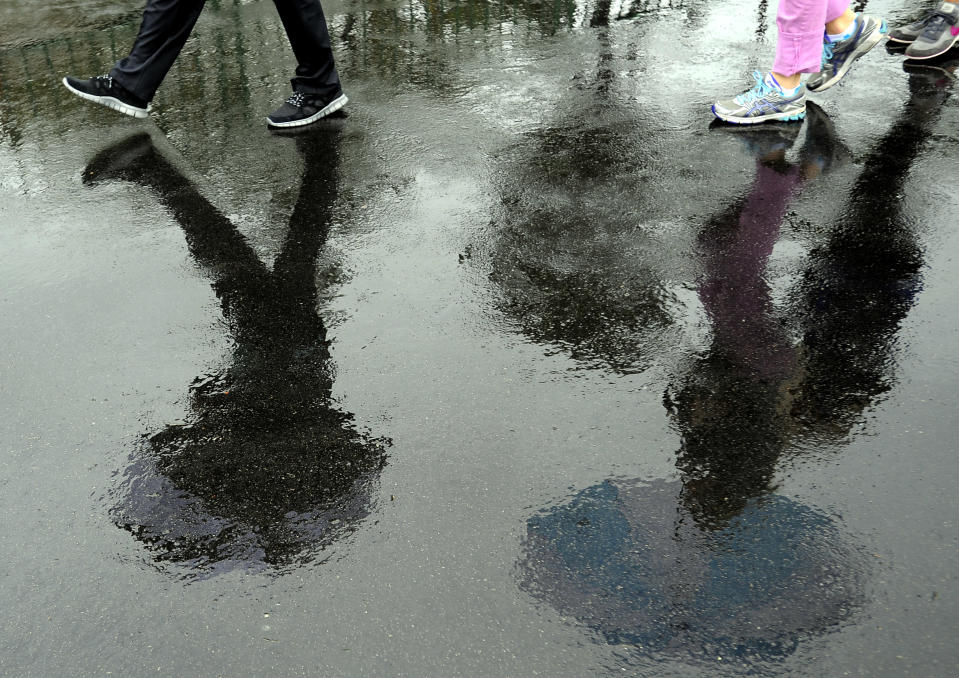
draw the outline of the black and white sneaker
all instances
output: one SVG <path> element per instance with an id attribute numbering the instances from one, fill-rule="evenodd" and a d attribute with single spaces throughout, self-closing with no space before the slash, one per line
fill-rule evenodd
<path id="1" fill-rule="evenodd" d="M 348 103 L 348 98 L 341 90 L 331 95 L 325 96 L 301 92 L 296 92 L 284 102 L 282 106 L 267 117 L 268 125 L 275 128 L 285 128 L 302 126 L 310 124 L 339 110 Z"/>
<path id="2" fill-rule="evenodd" d="M 124 88 L 109 75 L 102 75 L 83 80 L 67 76 L 62 81 L 68 90 L 82 98 L 136 118 L 145 118 L 149 112 L 148 102 L 136 96 Z"/>

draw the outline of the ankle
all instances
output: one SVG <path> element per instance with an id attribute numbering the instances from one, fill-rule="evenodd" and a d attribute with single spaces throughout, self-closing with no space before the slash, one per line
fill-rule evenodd
<path id="1" fill-rule="evenodd" d="M 825 28 L 826 33 L 832 35 L 836 35 L 844 33 L 852 26 L 856 18 L 856 14 L 851 9 L 847 9 L 844 13 L 835 19 L 826 23 Z"/>
<path id="2" fill-rule="evenodd" d="M 786 75 L 776 72 L 771 72 L 772 77 L 783 91 L 791 91 L 795 89 L 800 85 L 801 79 L 801 74 L 798 73 L 790 75 Z"/>

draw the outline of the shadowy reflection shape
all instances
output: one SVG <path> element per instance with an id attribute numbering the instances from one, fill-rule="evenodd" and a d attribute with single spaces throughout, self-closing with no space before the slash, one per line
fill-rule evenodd
<path id="1" fill-rule="evenodd" d="M 942 66 L 954 69 L 959 61 L 955 52 L 950 57 L 921 64 L 903 64 L 909 75 L 909 96 L 897 121 L 864 159 L 863 168 L 838 219 L 833 224 L 824 243 L 810 253 L 810 265 L 792 295 L 790 311 L 802 326 L 803 378 L 797 387 L 790 414 L 803 428 L 797 433 L 815 442 L 842 440 L 858 419 L 861 411 L 894 386 L 897 351 L 896 333 L 922 286 L 923 247 L 917 239 L 915 219 L 904 213 L 901 196 L 912 165 L 922 151 L 946 99 L 951 95 L 952 80 L 942 77 Z"/>
<path id="2" fill-rule="evenodd" d="M 304 161 L 302 183 L 283 246 L 271 271 L 261 261 L 244 238 L 154 146 L 148 134 L 137 135 L 102 152 L 86 167 L 84 182 L 90 184 L 111 179 L 131 180 L 150 189 L 182 226 L 190 252 L 209 275 L 235 343 L 231 364 L 220 372 L 199 378 L 191 385 L 188 420 L 144 437 L 125 474 L 121 500 L 112 512 L 115 522 L 149 547 L 156 561 L 182 563 L 201 575 L 233 568 L 278 569 L 307 562 L 369 513 L 370 490 L 385 462 L 386 440 L 372 438 L 354 428 L 351 415 L 336 408 L 331 395 L 333 373 L 325 327 L 317 311 L 317 257 L 327 238 L 337 190 L 339 129 L 331 124 L 294 139 Z"/>
<path id="3" fill-rule="evenodd" d="M 778 316 L 766 274 L 767 262 L 780 235 L 780 230 L 788 205 L 808 180 L 849 160 L 849 153 L 836 137 L 832 123 L 820 108 L 810 102 L 798 164 L 786 162 L 786 154 L 799 132 L 799 126 L 786 124 L 745 127 L 716 126 L 718 131 L 738 137 L 756 157 L 755 175 L 748 193 L 708 220 L 698 235 L 698 253 L 704 271 L 697 292 L 713 328 L 710 348 L 689 360 L 677 386 L 669 386 L 663 399 L 683 437 L 677 463 L 686 480 L 682 498 L 689 513 L 702 525 L 722 527 L 727 516 L 738 514 L 750 500 L 768 492 L 777 463 L 794 435 L 791 406 L 797 385 L 802 379 L 802 358 L 784 319 Z"/>
<path id="4" fill-rule="evenodd" d="M 705 274 L 698 291 L 714 327 L 712 342 L 667 392 L 666 402 L 683 438 L 677 462 L 682 482 L 609 479 L 529 518 L 520 570 L 521 588 L 596 631 L 608 643 L 627 644 L 642 656 L 665 654 L 694 661 L 716 661 L 752 672 L 791 654 L 804 639 L 840 627 L 864 602 L 869 559 L 831 517 L 773 492 L 773 471 L 785 456 L 813 448 L 811 443 L 842 443 L 864 408 L 892 385 L 897 330 L 921 286 L 922 249 L 898 199 L 910 169 L 929 136 L 948 88 L 929 74 L 910 76 L 910 97 L 890 130 L 871 150 L 841 212 L 822 245 L 811 252 L 806 269 L 789 298 L 784 318 L 776 315 L 764 271 L 789 200 L 806 180 L 840 162 L 844 153 L 824 115 L 812 105 L 799 166 L 785 162 L 790 133 L 784 129 L 748 131 L 744 138 L 759 158 L 751 192 L 708 221 L 699 239 Z M 792 341 L 787 320 L 798 327 L 799 341 Z"/>
<path id="5" fill-rule="evenodd" d="M 846 620 L 863 601 L 863 554 L 828 516 L 785 497 L 770 495 L 769 481 L 785 442 L 775 405 L 784 380 L 795 373 L 796 360 L 789 337 L 772 315 L 772 303 L 764 272 L 788 204 L 807 179 L 835 167 L 842 154 L 827 116 L 810 104 L 805 141 L 797 163 L 786 163 L 786 153 L 799 132 L 796 126 L 731 129 L 757 157 L 755 178 L 748 193 L 708 221 L 699 237 L 706 274 L 698 291 L 714 328 L 711 348 L 692 362 L 679 396 L 668 402 L 684 437 L 678 463 L 683 482 L 609 480 L 581 491 L 565 503 L 542 511 L 528 521 L 521 587 L 602 634 L 607 643 L 626 644 L 644 654 L 666 653 L 694 660 L 722 659 L 732 665 L 777 661 L 793 652 L 803 636 L 822 633 Z"/>
<path id="6" fill-rule="evenodd" d="M 500 310 L 518 323 L 523 334 L 588 366 L 608 367 L 619 373 L 641 372 L 650 364 L 647 348 L 653 335 L 672 321 L 665 304 L 671 299 L 663 284 L 635 257 L 622 257 L 616 241 L 627 236 L 631 242 L 643 237 L 635 232 L 633 218 L 622 201 L 623 186 L 642 182 L 649 158 L 639 149 L 646 132 L 646 122 L 632 102 L 624 102 L 615 90 L 615 57 L 609 34 L 610 1 L 601 0 L 594 5 L 589 24 L 597 29 L 598 55 L 595 70 L 577 77 L 569 88 L 552 123 L 525 135 L 523 142 L 507 150 L 499 159 L 507 166 L 501 187 L 502 210 L 491 260 L 490 280 L 494 283 Z M 629 211 L 637 204 L 630 200 Z"/>

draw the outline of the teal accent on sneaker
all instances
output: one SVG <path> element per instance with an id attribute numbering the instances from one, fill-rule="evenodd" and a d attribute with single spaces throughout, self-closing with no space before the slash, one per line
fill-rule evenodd
<path id="1" fill-rule="evenodd" d="M 768 82 L 763 74 L 757 71 L 753 73 L 755 83 L 752 88 L 732 98 L 718 100 L 712 106 L 712 111 L 716 117 L 723 121 L 738 124 L 755 124 L 773 121 L 799 121 L 805 116 L 805 87 L 800 84 L 795 95 L 785 95 L 776 87 Z"/>

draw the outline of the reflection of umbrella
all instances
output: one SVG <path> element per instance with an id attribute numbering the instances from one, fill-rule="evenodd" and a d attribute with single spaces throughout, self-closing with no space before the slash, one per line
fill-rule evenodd
<path id="1" fill-rule="evenodd" d="M 521 570 L 523 589 L 598 631 L 611 643 L 632 645 L 645 653 L 666 652 L 747 660 L 780 658 L 792 652 L 802 637 L 819 634 L 845 620 L 863 599 L 862 576 L 864 562 L 857 550 L 846 543 L 831 518 L 785 497 L 773 495 L 751 500 L 742 511 L 717 530 L 703 530 L 681 509 L 679 482 L 606 481 L 581 491 L 568 503 L 545 509 L 530 519 Z"/>

